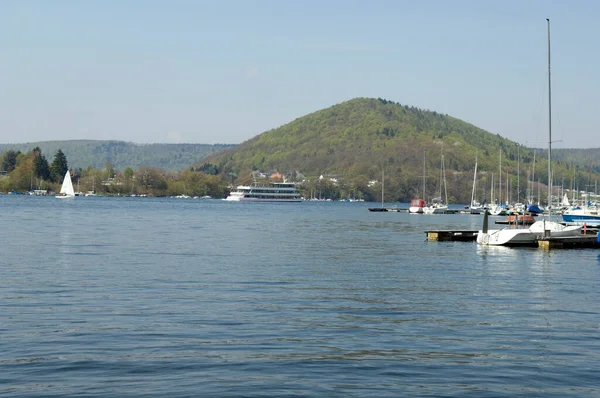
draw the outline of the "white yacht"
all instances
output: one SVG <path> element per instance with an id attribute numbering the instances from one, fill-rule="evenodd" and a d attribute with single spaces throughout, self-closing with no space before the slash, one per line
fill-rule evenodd
<path id="1" fill-rule="evenodd" d="M 565 226 L 558 222 L 547 220 L 541 220 L 534 222 L 530 227 L 512 226 L 507 228 L 496 230 L 478 231 L 477 243 L 482 245 L 503 246 L 537 246 L 537 240 L 546 237 L 558 237 L 581 236 L 581 226 Z"/>
<path id="2" fill-rule="evenodd" d="M 284 183 L 272 183 L 263 186 L 259 185 L 240 185 L 236 187 L 236 189 L 231 191 L 228 197 L 223 200 L 230 201 L 240 201 L 263 202 L 301 202 L 302 198 L 300 194 L 297 190 L 294 183 L 282 182 Z"/>

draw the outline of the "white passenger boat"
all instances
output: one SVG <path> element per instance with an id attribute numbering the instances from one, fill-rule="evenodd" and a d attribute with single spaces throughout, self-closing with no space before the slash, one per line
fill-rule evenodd
<path id="1" fill-rule="evenodd" d="M 236 187 L 236 189 L 231 191 L 229 195 L 223 200 L 232 201 L 267 202 L 301 202 L 302 198 L 300 194 L 297 190 L 294 183 L 282 182 L 284 183 L 271 183 L 267 185 L 240 185 Z"/>

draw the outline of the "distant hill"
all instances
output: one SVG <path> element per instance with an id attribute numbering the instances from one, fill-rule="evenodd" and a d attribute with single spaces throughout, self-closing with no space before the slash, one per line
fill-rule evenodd
<path id="1" fill-rule="evenodd" d="M 142 166 L 156 167 L 166 171 L 173 170 L 180 171 L 199 161 L 209 155 L 236 146 L 228 144 L 138 144 L 121 141 L 83 140 L 69 140 L 65 141 L 48 141 L 14 144 L 0 144 L 0 153 L 10 150 L 16 150 L 26 153 L 37 146 L 51 163 L 58 148 L 64 152 L 70 168 L 85 168 L 89 165 L 95 168 L 102 169 L 107 162 L 111 162 L 114 169 L 122 171 L 128 167 L 136 169 Z"/>
<path id="2" fill-rule="evenodd" d="M 477 195 L 480 201 L 491 188 L 491 174 L 495 172 L 497 184 L 500 153 L 502 157 L 503 182 L 508 172 L 515 193 L 518 179 L 522 197 L 527 189 L 527 173 L 534 175 L 536 180 L 547 182 L 547 159 L 542 155 L 545 151 L 521 146 L 507 139 L 450 116 L 388 101 L 380 98 L 356 98 L 296 119 L 285 125 L 259 135 L 233 148 L 211 155 L 197 164 L 209 163 L 216 166 L 221 173 L 246 180 L 252 170 L 284 173 L 289 176 L 300 173 L 314 182 L 318 176 L 327 174 L 338 176 L 348 192 L 357 188 L 364 192 L 368 183 L 380 179 L 382 167 L 386 176 L 386 197 L 390 200 L 404 200 L 423 196 L 423 163 L 426 171 L 426 197 L 432 197 L 439 191 L 440 160 L 443 151 L 447 173 L 449 195 L 462 202 L 470 198 L 476 154 L 479 172 L 478 185 L 482 189 Z M 565 166 L 563 157 L 563 165 L 555 166 L 556 182 L 573 175 Z M 597 173 L 592 177 L 581 168 L 573 178 L 583 179 L 598 178 Z M 600 159 L 600 148 L 587 154 L 586 158 Z M 534 151 L 536 155 L 535 171 L 533 167 Z M 519 168 L 520 178 L 515 178 Z"/>

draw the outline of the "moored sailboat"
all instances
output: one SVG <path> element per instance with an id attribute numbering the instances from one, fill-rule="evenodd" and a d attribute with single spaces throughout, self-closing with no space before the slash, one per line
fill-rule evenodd
<path id="1" fill-rule="evenodd" d="M 423 169 L 423 199 L 412 199 L 409 206 L 409 213 L 418 214 L 423 214 L 425 206 L 425 197 L 426 181 L 425 166 L 426 168 L 425 158 L 426 152 L 424 152 Z"/>
<path id="2" fill-rule="evenodd" d="M 441 157 L 440 180 L 439 192 L 439 196 L 433 199 L 431 205 L 424 207 L 423 212 L 426 214 L 445 214 L 448 210 L 448 201 L 446 184 L 445 173 L 444 156 L 442 153 Z M 442 185 L 443 183 L 445 201 L 442 201 Z"/>

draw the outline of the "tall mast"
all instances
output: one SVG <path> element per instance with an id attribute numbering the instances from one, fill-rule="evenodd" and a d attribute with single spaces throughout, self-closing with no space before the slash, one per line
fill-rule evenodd
<path id="1" fill-rule="evenodd" d="M 471 202 L 470 208 L 473 208 L 475 196 L 476 182 L 477 164 L 477 150 L 476 152 L 476 156 L 475 167 L 474 176 L 472 193 Z"/>
<path id="2" fill-rule="evenodd" d="M 425 170 L 426 164 L 426 151 L 424 151 L 423 170 L 423 200 L 426 200 L 425 194 L 426 186 L 426 168 Z"/>
<path id="3" fill-rule="evenodd" d="M 501 164 L 502 166 L 501 158 L 502 150 L 500 150 L 499 153 L 499 202 L 502 203 L 502 177 Z"/>
<path id="4" fill-rule="evenodd" d="M 548 87 L 549 97 L 548 101 L 549 123 L 548 127 L 549 127 L 548 155 L 548 204 L 549 214 L 550 216 L 551 198 L 552 177 L 551 174 L 551 149 L 552 139 L 551 104 L 551 62 L 550 31 L 550 23 L 549 18 L 547 18 L 548 44 Z"/>
<path id="5" fill-rule="evenodd" d="M 442 153 L 442 172 L 444 184 L 444 190 L 445 200 L 444 204 L 447 206 L 448 205 L 447 192 L 447 188 L 445 176 L 445 167 L 444 160 L 444 156 Z"/>
<path id="6" fill-rule="evenodd" d="M 382 164 L 382 175 L 381 190 L 382 188 L 381 195 L 381 206 L 383 209 L 384 205 L 384 168 Z"/>
<path id="7" fill-rule="evenodd" d="M 517 197 L 516 202 L 520 203 L 520 146 L 521 145 L 517 144 L 518 154 L 517 174 Z"/>

